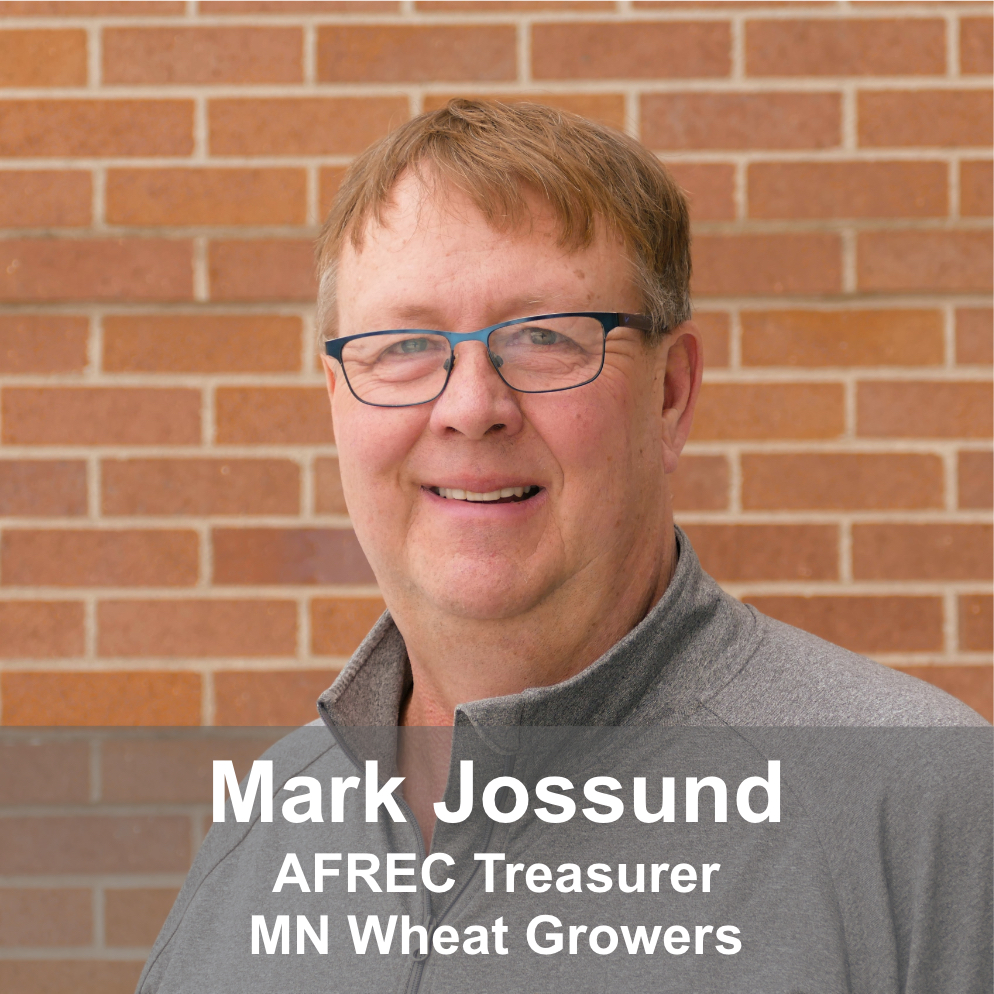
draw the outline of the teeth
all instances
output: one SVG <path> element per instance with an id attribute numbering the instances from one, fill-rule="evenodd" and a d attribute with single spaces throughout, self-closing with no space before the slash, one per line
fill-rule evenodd
<path id="1" fill-rule="evenodd" d="M 535 486 L 508 487 L 484 493 L 467 491 L 461 489 L 441 487 L 437 488 L 439 495 L 448 499 L 465 500 L 475 502 L 489 502 L 514 496 L 520 498 L 524 496 L 526 492 L 530 495 L 539 489 Z"/>

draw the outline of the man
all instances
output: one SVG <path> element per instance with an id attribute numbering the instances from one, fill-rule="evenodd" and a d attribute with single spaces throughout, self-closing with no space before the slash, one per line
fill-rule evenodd
<path id="1" fill-rule="evenodd" d="M 613 130 L 541 106 L 460 101 L 410 122 L 367 151 L 350 169 L 321 237 L 319 318 L 346 502 L 389 609 L 318 704 L 324 724 L 291 736 L 272 752 L 276 791 L 332 782 L 331 801 L 311 809 L 317 838 L 274 820 L 215 827 L 145 968 L 140 991 L 192 990 L 207 975 L 213 990 L 603 990 L 609 982 L 626 990 L 980 990 L 990 983 L 988 798 L 982 765 L 990 742 L 979 716 L 924 684 L 764 617 L 724 594 L 702 570 L 685 535 L 674 527 L 668 483 L 690 431 L 702 373 L 701 339 L 690 318 L 688 217 L 684 200 L 664 168 L 637 142 Z M 322 911 L 332 918 L 332 952 L 282 958 L 259 950 L 279 924 Z M 355 853 L 378 865 L 390 853 L 423 868 L 428 850 L 444 855 L 446 886 L 383 887 L 356 870 Z M 635 791 L 621 814 L 592 789 L 590 808 L 527 808 L 554 779 L 567 794 L 596 773 L 603 789 Z M 681 815 L 666 809 L 647 811 L 646 782 L 659 784 L 657 765 L 694 774 Z M 349 886 L 327 899 L 318 868 L 349 852 Z M 710 829 L 698 827 L 699 778 L 718 771 Z M 347 777 L 366 774 L 366 818 L 348 808 Z M 725 783 L 735 773 L 740 821 L 726 831 Z M 622 863 L 606 890 L 595 882 L 607 848 Z M 386 784 L 407 806 L 394 808 L 374 791 L 395 771 L 404 778 Z M 696 859 L 651 863 L 668 845 Z M 566 910 L 586 921 L 564 939 Z M 448 728 L 442 733 L 397 732 L 399 726 Z M 799 726 L 833 726 L 846 732 L 793 732 Z M 946 725 L 940 738 L 906 728 Z M 758 785 L 768 796 L 764 815 L 751 791 Z"/>

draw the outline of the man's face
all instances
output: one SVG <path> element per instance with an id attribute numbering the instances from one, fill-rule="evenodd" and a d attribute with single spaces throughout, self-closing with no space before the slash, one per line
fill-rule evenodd
<path id="1" fill-rule="evenodd" d="M 460 342 L 447 388 L 435 402 L 407 408 L 378 408 L 362 404 L 351 394 L 338 363 L 326 358 L 344 492 L 355 528 L 389 603 L 427 606 L 466 618 L 505 619 L 526 612 L 556 593 L 614 582 L 640 544 L 655 536 L 665 515 L 663 396 L 666 345 L 647 349 L 640 331 L 618 328 L 608 335 L 603 372 L 588 385 L 556 393 L 518 394 L 502 383 L 480 342 Z M 539 200 L 532 201 L 532 218 L 515 231 L 494 231 L 466 197 L 449 188 L 432 198 L 411 176 L 400 180 L 382 224 L 371 223 L 358 253 L 347 242 L 339 270 L 338 336 L 403 327 L 468 332 L 516 317 L 564 311 L 640 311 L 641 305 L 630 278 L 630 264 L 620 241 L 603 229 L 588 248 L 570 253 L 557 246 L 555 220 Z M 441 488 L 481 493 L 537 486 L 531 498 L 513 502 L 474 502 L 441 496 Z"/>

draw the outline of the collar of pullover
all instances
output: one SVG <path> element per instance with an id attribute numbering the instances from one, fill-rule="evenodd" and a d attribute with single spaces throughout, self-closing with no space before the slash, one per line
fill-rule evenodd
<path id="1" fill-rule="evenodd" d="M 517 694 L 459 704 L 455 713 L 455 727 L 473 725 L 496 748 L 501 748 L 497 730 L 521 726 L 591 726 L 687 722 L 702 702 L 734 678 L 753 650 L 758 637 L 754 611 L 723 592 L 703 570 L 683 530 L 676 528 L 679 563 L 663 596 L 641 622 L 595 662 L 570 679 L 548 687 L 531 688 Z M 396 726 L 400 707 L 411 679 L 405 644 L 389 613 L 384 613 L 333 685 L 320 697 L 317 708 L 329 726 Z M 514 751 L 513 734 L 503 747 Z"/>

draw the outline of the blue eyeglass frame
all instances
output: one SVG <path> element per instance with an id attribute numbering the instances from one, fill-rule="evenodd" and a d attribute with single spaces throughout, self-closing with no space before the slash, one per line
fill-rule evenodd
<path id="1" fill-rule="evenodd" d="M 385 407 L 399 407 L 420 406 L 434 401 L 442 394 L 447 386 L 454 364 L 454 349 L 456 344 L 467 341 L 480 341 L 486 346 L 488 357 L 501 380 L 511 389 L 520 393 L 539 393 L 560 392 L 586 385 L 598 377 L 603 368 L 605 352 L 602 341 L 602 357 L 597 370 L 588 380 L 565 387 L 536 391 L 521 391 L 509 384 L 501 373 L 489 348 L 489 336 L 497 330 L 512 325 L 535 321 L 566 317 L 586 317 L 598 320 L 602 325 L 605 341 L 610 332 L 619 327 L 626 327 L 649 333 L 657 327 L 648 315 L 617 312 L 557 312 L 512 319 L 472 332 L 461 333 L 441 331 L 436 329 L 393 329 L 366 333 L 326 340 L 325 353 L 339 362 L 350 390 L 355 398 L 368 406 Z M 343 349 L 348 342 L 358 339 L 399 334 L 428 334 L 444 337 L 450 345 L 450 360 L 446 373 L 446 379 L 437 393 L 427 400 L 415 403 L 394 405 L 374 404 L 361 398 L 353 388 L 342 360 Z"/>

